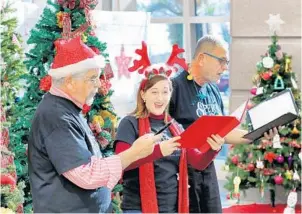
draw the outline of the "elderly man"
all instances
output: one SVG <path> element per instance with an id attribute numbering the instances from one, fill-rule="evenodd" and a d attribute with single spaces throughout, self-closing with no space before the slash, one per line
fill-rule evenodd
<path id="1" fill-rule="evenodd" d="M 149 155 L 153 152 L 154 144 L 161 137 L 148 135 L 137 139 L 130 149 L 122 153 L 106 158 L 102 158 L 99 147 L 81 112 L 84 104 L 91 105 L 100 85 L 99 78 L 103 60 L 78 38 L 67 40 L 59 40 L 55 42 L 56 55 L 49 73 L 52 77 L 53 83 L 50 93 L 45 94 L 36 111 L 32 123 L 29 140 L 28 156 L 29 164 L 29 172 L 33 202 L 33 211 L 39 213 L 44 212 L 51 213 L 58 212 L 69 213 L 73 212 L 90 213 L 97 213 L 110 211 L 110 191 L 121 177 L 122 170 L 135 161 Z"/>

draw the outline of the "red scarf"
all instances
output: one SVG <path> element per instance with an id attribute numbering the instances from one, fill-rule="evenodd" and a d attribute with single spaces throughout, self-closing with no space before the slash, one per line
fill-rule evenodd
<path id="1" fill-rule="evenodd" d="M 154 166 L 152 161 L 143 165 L 139 167 L 139 174 L 140 190 L 142 213 L 159 213 L 158 207 L 157 198 L 155 183 Z M 188 185 L 187 161 L 186 156 L 186 150 L 182 149 L 180 158 L 179 169 L 179 177 L 178 200 L 178 213 L 189 213 Z M 151 133 L 151 129 L 150 124 L 148 116 L 147 118 L 140 118 L 138 122 L 139 126 L 139 137 L 147 133 Z M 173 122 L 169 127 L 172 136 L 180 136 L 181 132 L 178 126 Z M 170 116 L 167 120 L 171 120 Z"/>

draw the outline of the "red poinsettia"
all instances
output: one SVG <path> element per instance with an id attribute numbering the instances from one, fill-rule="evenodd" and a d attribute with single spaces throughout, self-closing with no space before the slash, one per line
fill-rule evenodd
<path id="1" fill-rule="evenodd" d="M 266 154 L 265 152 L 264 159 L 270 162 L 271 164 L 273 162 L 276 157 L 276 154 L 273 152 L 267 152 Z"/>
<path id="2" fill-rule="evenodd" d="M 41 79 L 40 82 L 39 88 L 43 91 L 47 92 L 48 91 L 50 90 L 52 84 L 52 80 L 51 76 L 47 75 Z"/>

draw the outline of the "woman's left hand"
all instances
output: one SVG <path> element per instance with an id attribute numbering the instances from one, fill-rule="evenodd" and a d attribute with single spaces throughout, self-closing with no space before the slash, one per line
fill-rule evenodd
<path id="1" fill-rule="evenodd" d="M 220 150 L 222 145 L 225 143 L 225 139 L 221 137 L 218 135 L 210 135 L 212 136 L 207 138 L 207 142 L 208 142 L 212 149 L 212 150 L 217 151 L 219 151 Z"/>

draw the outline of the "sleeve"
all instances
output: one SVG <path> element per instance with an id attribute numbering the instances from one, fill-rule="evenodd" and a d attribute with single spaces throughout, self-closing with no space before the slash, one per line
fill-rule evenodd
<path id="1" fill-rule="evenodd" d="M 160 149 L 160 145 L 158 144 L 156 144 L 154 148 L 154 149 L 153 153 L 146 157 L 138 160 L 129 165 L 125 170 L 126 171 L 137 168 L 142 165 L 147 163 L 152 162 L 163 157 L 163 156 Z M 116 145 L 116 151 L 115 149 L 116 154 L 118 154 L 124 151 L 125 151 L 131 147 L 128 143 L 118 141 Z"/>
<path id="2" fill-rule="evenodd" d="M 139 137 L 138 134 L 138 121 L 135 117 L 127 116 L 126 117 L 122 119 L 118 127 L 116 136 L 115 141 L 115 146 L 118 141 L 120 141 L 125 142 L 131 145 L 132 145 L 135 140 Z"/>
<path id="3" fill-rule="evenodd" d="M 172 82 L 173 89 L 169 105 L 169 114 L 173 117 L 175 116 L 176 112 L 176 107 L 177 99 L 176 101 L 177 97 L 177 85 L 175 79 L 173 79 Z"/>
<path id="4" fill-rule="evenodd" d="M 120 180 L 122 172 L 122 167 L 120 157 L 116 155 L 105 158 L 99 158 L 92 156 L 89 164 L 83 165 L 63 173 L 65 177 L 78 186 L 84 189 L 95 189 L 100 187 L 105 186 L 111 189 L 115 186 L 118 181 Z"/>
<path id="5" fill-rule="evenodd" d="M 204 153 L 201 152 L 197 149 L 187 149 L 187 160 L 190 165 L 194 168 L 199 170 L 203 170 L 208 167 L 208 166 L 213 160 L 219 152 L 218 150 L 218 152 L 211 149 L 208 152 Z"/>
<path id="6" fill-rule="evenodd" d="M 50 160 L 59 174 L 63 173 L 79 166 L 89 163 L 92 155 L 88 149 L 84 136 L 85 136 L 81 128 L 73 123 L 66 123 L 56 128 L 46 137 L 44 139 L 45 148 Z"/>

